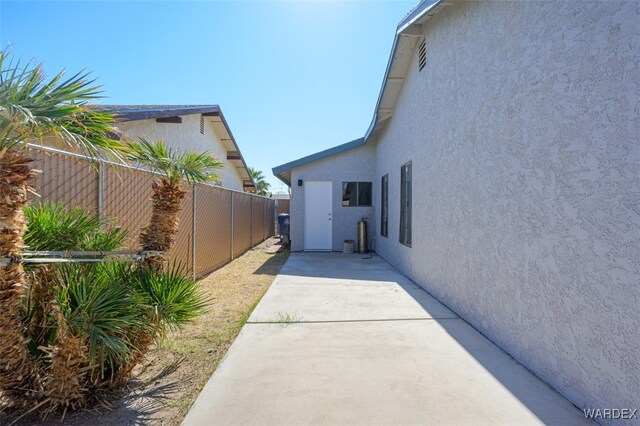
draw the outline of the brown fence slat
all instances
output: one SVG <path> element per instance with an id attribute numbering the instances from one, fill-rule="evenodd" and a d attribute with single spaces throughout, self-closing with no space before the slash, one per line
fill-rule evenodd
<path id="1" fill-rule="evenodd" d="M 234 257 L 236 257 L 248 250 L 251 246 L 251 201 L 252 197 L 246 194 L 236 193 L 234 197 L 233 237 Z"/>
<path id="2" fill-rule="evenodd" d="M 63 202 L 68 206 L 79 206 L 94 211 L 98 210 L 98 166 L 82 159 L 34 150 L 29 150 L 29 155 L 36 160 L 32 167 L 42 172 L 37 175 L 34 185 L 38 196 L 33 196 L 32 199 L 54 202 Z"/>
<path id="3" fill-rule="evenodd" d="M 191 270 L 195 267 L 196 275 L 201 276 L 218 268 L 274 234 L 276 208 L 274 200 L 207 185 L 198 185 L 195 200 L 195 242 L 193 235 L 194 203 L 192 187 L 185 185 L 187 193 L 182 203 L 179 228 L 176 243 L 169 255 L 169 260 L 179 262 Z M 42 170 L 35 182 L 36 189 L 42 200 L 55 202 L 62 201 L 69 207 L 81 206 L 97 213 L 102 206 L 103 214 L 130 233 L 124 249 L 139 249 L 138 236 L 141 230 L 149 221 L 151 214 L 152 182 L 158 175 L 142 170 L 116 165 L 104 164 L 100 174 L 98 164 L 90 162 L 84 158 L 62 152 L 46 152 L 39 147 L 27 151 L 35 159 L 34 168 Z"/>
<path id="4" fill-rule="evenodd" d="M 252 215 L 251 238 L 251 245 L 253 246 L 262 242 L 264 235 L 263 229 L 264 225 L 263 217 L 264 215 L 263 200 L 259 198 L 252 197 Z"/>
<path id="5" fill-rule="evenodd" d="M 193 199 L 193 189 L 185 184 L 183 188 L 186 192 L 185 198 L 182 200 L 179 218 L 179 226 L 175 244 L 169 253 L 169 262 L 182 265 L 191 271 L 193 266 L 192 261 L 192 251 Z"/>
<path id="6" fill-rule="evenodd" d="M 151 199 L 152 195 L 152 183 L 154 178 L 153 174 L 118 166 L 109 166 L 104 169 L 104 213 L 106 217 L 115 219 L 118 225 L 128 230 L 129 234 L 127 248 L 138 249 L 138 236 L 141 230 L 150 220 L 152 205 Z"/>
<path id="7" fill-rule="evenodd" d="M 231 260 L 231 242 L 230 237 L 231 229 L 231 192 L 221 189 L 198 184 L 197 194 L 196 237 L 196 274 L 200 276 L 218 268 Z"/>
<path id="8" fill-rule="evenodd" d="M 290 200 L 286 199 L 280 199 L 277 201 L 278 213 L 278 214 L 282 214 L 284 213 L 289 214 L 290 212 Z"/>

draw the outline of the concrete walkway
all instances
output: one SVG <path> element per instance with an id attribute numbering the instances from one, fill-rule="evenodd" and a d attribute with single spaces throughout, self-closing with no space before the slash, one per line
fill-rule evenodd
<path id="1" fill-rule="evenodd" d="M 377 256 L 364 261 L 361 256 L 330 253 L 293 253 L 184 420 L 184 425 L 271 425 L 336 424 L 345 425 L 402 424 L 466 425 L 582 424 L 587 422 L 580 411 L 422 289 Z"/>

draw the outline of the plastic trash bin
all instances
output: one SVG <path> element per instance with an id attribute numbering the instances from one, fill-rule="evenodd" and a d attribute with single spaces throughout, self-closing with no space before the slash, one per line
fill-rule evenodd
<path id="1" fill-rule="evenodd" d="M 289 219 L 290 215 L 285 213 L 283 213 L 278 215 L 278 227 L 280 239 L 282 240 L 284 236 L 289 234 Z"/>

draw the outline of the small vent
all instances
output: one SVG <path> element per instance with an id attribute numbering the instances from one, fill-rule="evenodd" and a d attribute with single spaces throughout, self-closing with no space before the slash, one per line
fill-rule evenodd
<path id="1" fill-rule="evenodd" d="M 423 39 L 420 44 L 419 46 L 418 65 L 419 71 L 422 71 L 426 64 L 426 49 L 425 40 Z"/>
<path id="2" fill-rule="evenodd" d="M 205 121 L 203 116 L 201 114 L 200 119 L 200 133 L 204 135 L 204 125 Z"/>

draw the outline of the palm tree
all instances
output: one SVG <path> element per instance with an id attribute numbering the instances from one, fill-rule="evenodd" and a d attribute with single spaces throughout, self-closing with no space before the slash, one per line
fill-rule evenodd
<path id="1" fill-rule="evenodd" d="M 113 127 L 114 119 L 110 113 L 91 110 L 86 103 L 99 97 L 99 88 L 83 71 L 65 80 L 63 71 L 48 80 L 41 64 L 13 62 L 5 51 L 0 51 L 0 195 L 0 292 L 0 382 L 3 397 L 15 405 L 25 404 L 29 399 L 24 397 L 39 392 L 42 385 L 36 364 L 28 348 L 24 325 L 20 317 L 19 306 L 26 289 L 26 279 L 20 258 L 26 226 L 23 208 L 28 202 L 28 194 L 35 191 L 31 184 L 36 172 L 31 167 L 32 160 L 25 149 L 25 142 L 34 141 L 54 140 L 93 158 L 104 156 L 117 157 L 122 145 L 108 136 L 116 131 Z"/>
<path id="2" fill-rule="evenodd" d="M 256 185 L 256 193 L 259 195 L 266 196 L 271 185 L 267 182 L 265 177 L 262 171 L 249 167 L 249 172 L 254 181 Z"/>
<path id="3" fill-rule="evenodd" d="M 149 223 L 141 232 L 139 239 L 142 250 L 156 253 L 146 259 L 146 264 L 154 268 L 162 268 L 166 259 L 166 255 L 175 242 L 179 223 L 180 204 L 186 193 L 182 186 L 183 179 L 191 184 L 215 180 L 219 178 L 215 171 L 224 165 L 207 152 L 199 153 L 189 152 L 179 153 L 170 148 L 162 141 L 150 142 L 142 138 L 137 142 L 132 142 L 128 145 L 131 151 L 130 159 L 164 175 L 153 181 L 152 213 Z"/>

